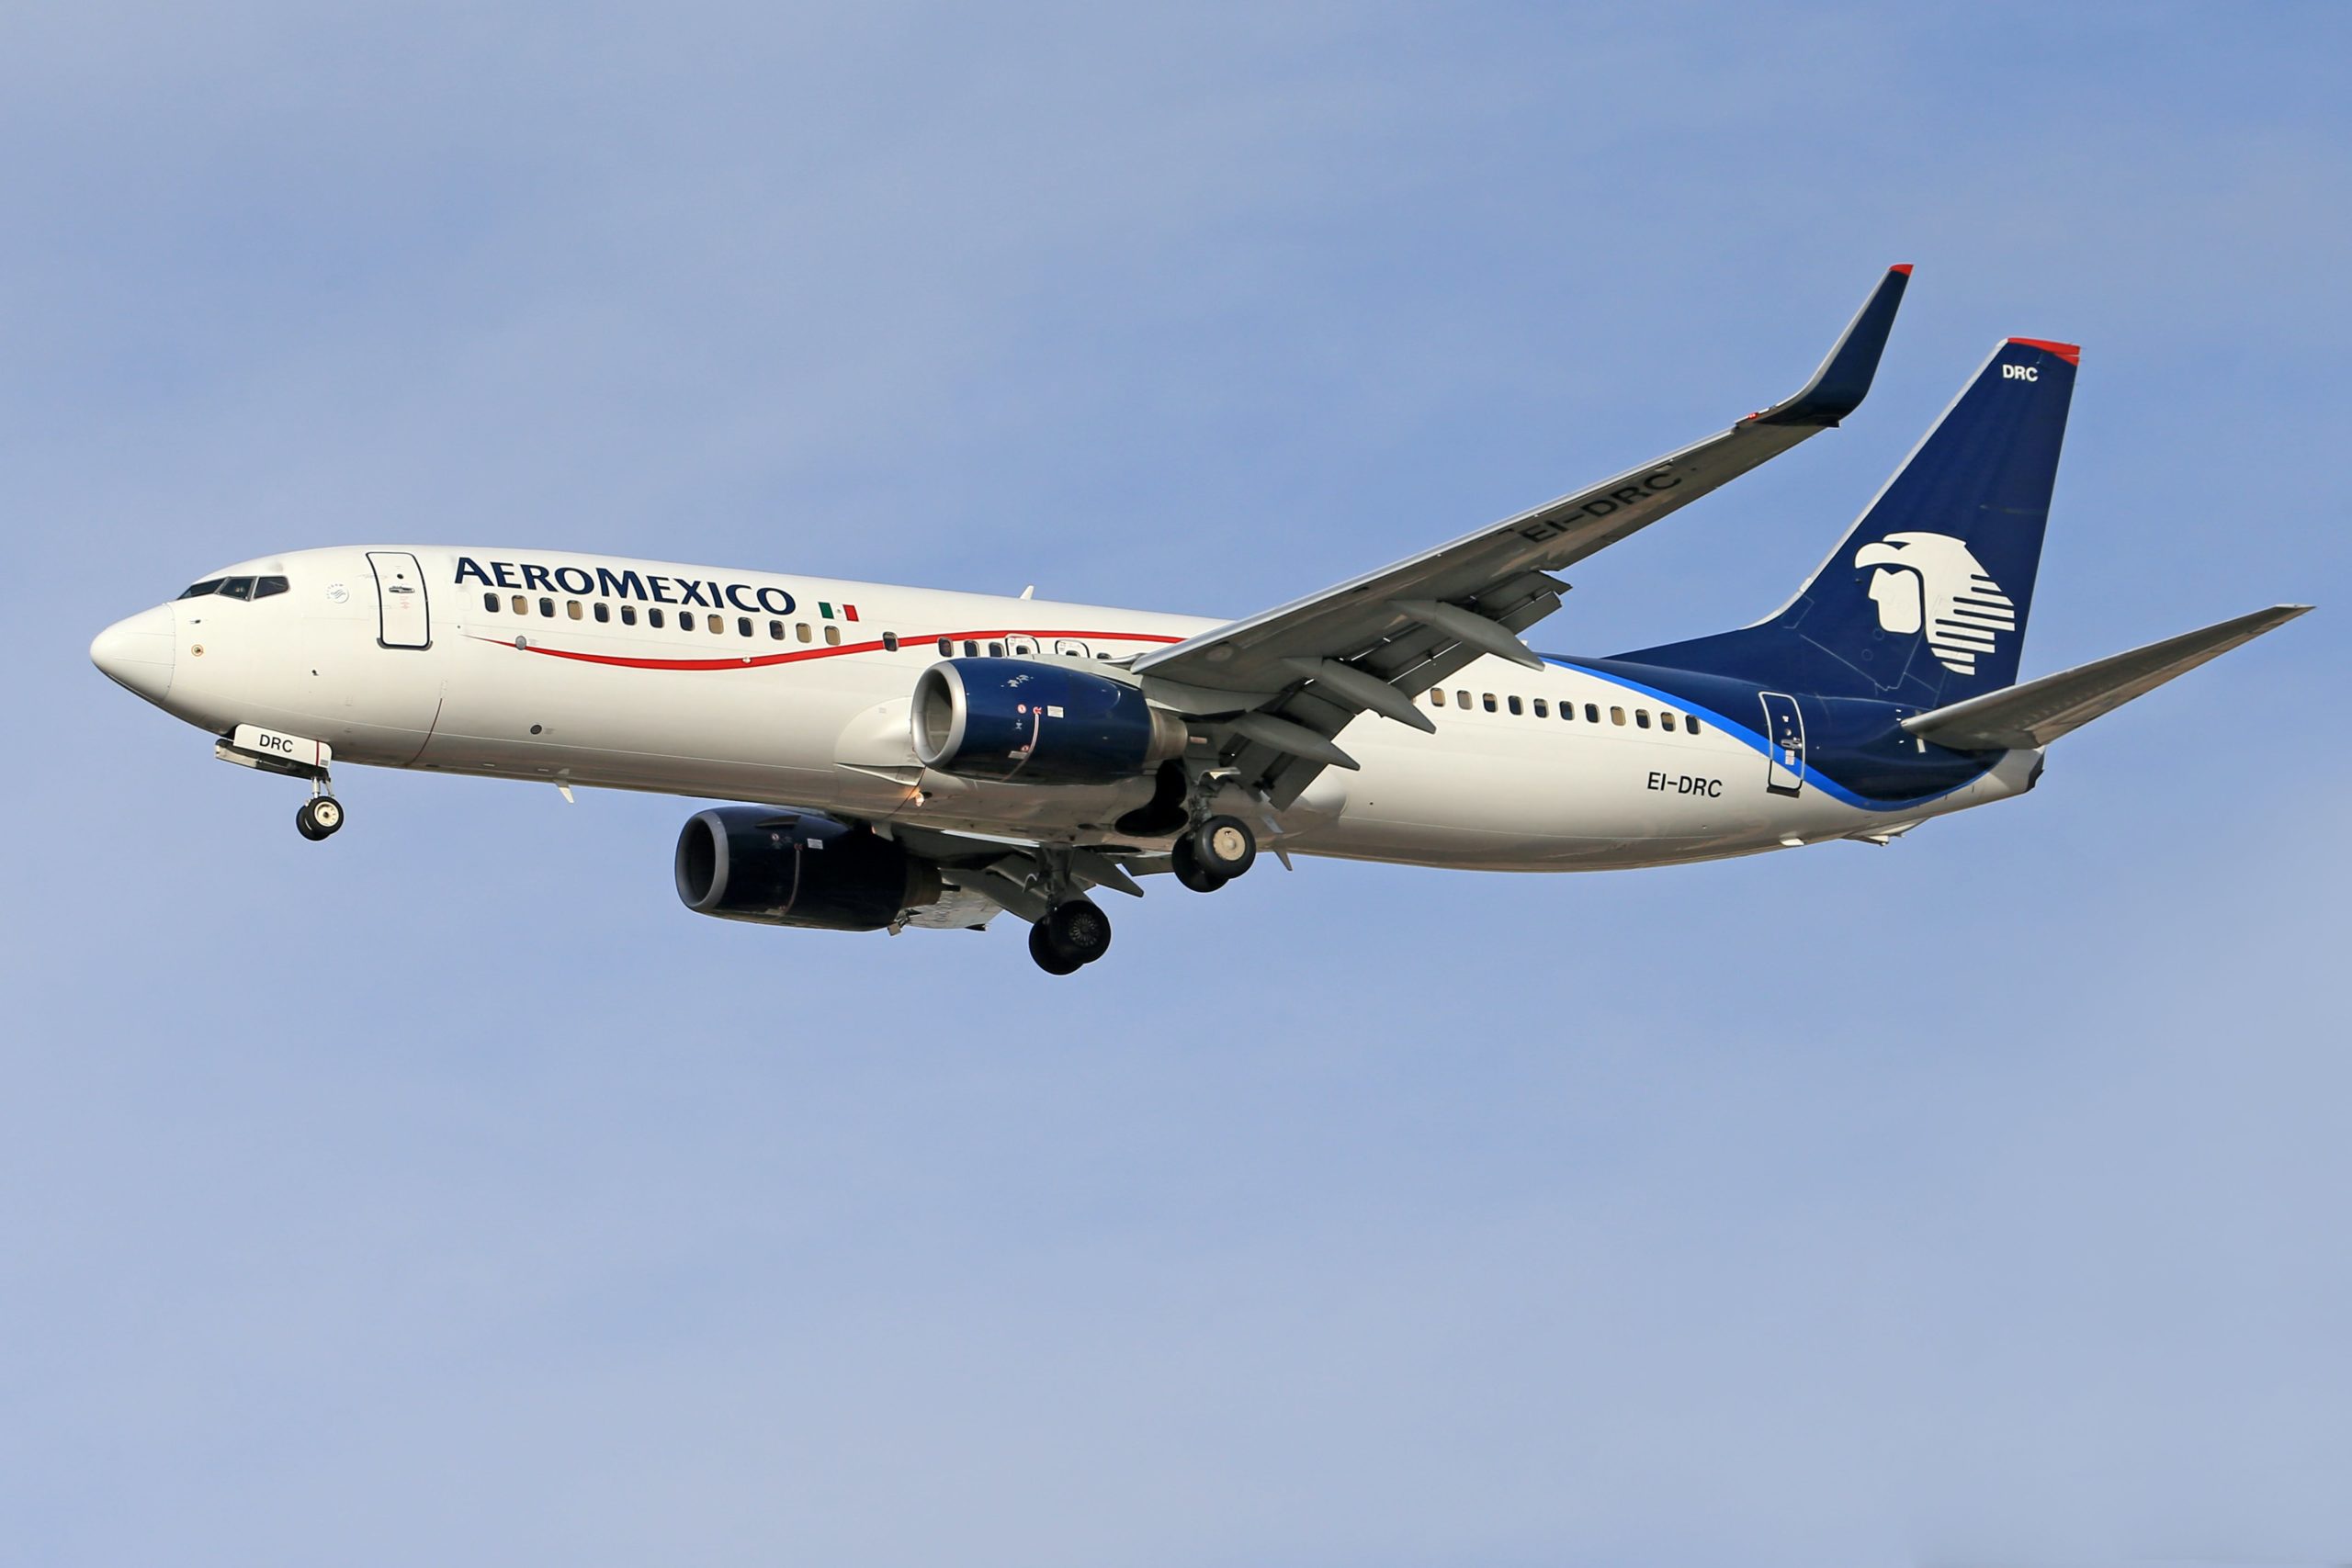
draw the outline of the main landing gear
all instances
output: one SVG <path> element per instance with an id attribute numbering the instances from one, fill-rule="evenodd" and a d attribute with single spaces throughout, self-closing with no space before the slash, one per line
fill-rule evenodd
<path id="1" fill-rule="evenodd" d="M 1033 924 L 1029 938 L 1030 953 L 1040 968 L 1052 975 L 1068 975 L 1102 956 L 1111 942 L 1111 921 L 1098 907 L 1084 897 L 1071 897 L 1053 906 L 1046 915 Z"/>
<path id="2" fill-rule="evenodd" d="M 1175 840 L 1171 850 L 1171 868 L 1181 885 L 1195 892 L 1214 892 L 1251 868 L 1257 852 L 1255 835 L 1246 823 L 1230 816 L 1214 816 Z"/>

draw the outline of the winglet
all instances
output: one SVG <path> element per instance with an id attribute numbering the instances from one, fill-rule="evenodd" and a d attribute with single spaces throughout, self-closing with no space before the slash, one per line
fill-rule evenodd
<path id="1" fill-rule="evenodd" d="M 1869 390 L 1913 268 L 1906 263 L 1890 267 L 1807 384 L 1797 394 L 1750 418 L 1758 424 L 1834 426 L 1860 405 Z"/>

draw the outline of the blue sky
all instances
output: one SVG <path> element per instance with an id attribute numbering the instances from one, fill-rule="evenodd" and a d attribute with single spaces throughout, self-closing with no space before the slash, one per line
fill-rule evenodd
<path id="1" fill-rule="evenodd" d="M 2343 956 L 2346 482 L 2347 33 L 2340 6 L 1823 6 L 1024 8 L 435 6 L 337 12 L 261 1 L 206 9 L 92 4 L 0 18 L 0 509 L 19 671 L 0 1129 L 0 1558 L 48 1563 L 798 1562 L 869 1564 L 1998 1563 L 2340 1560 L 2352 1547 L 2352 1162 Z M 1697 436 L 1794 387 L 1883 265 L 1919 268 L 1872 401 L 1851 424 L 1583 568 L 1544 646 L 1595 653 L 1736 625 L 1781 602 L 2000 335 L 2086 345 L 2026 665 L 2036 673 L 2286 598 L 2322 611 L 2063 744 L 2037 794 L 1905 839 L 1630 876 L 1507 878 L 1321 863 L 1123 907 L 1110 959 L 1066 983 L 1035 975 L 1015 933 L 839 937 L 695 919 L 668 888 L 681 802 L 356 773 L 350 829 L 322 849 L 290 831 L 293 788 L 233 769 L 86 665 L 89 635 L 222 561 L 305 545 L 395 539 L 531 544 L 1239 615 L 1380 563 Z"/>

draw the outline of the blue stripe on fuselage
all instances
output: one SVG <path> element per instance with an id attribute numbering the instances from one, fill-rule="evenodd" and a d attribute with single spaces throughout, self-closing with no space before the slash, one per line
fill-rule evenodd
<path id="1" fill-rule="evenodd" d="M 1594 660 L 1555 655 L 1540 655 L 1549 664 L 1588 675 L 1658 702 L 1699 716 L 1763 757 L 1770 758 L 1774 747 L 1755 725 L 1732 718 L 1723 710 L 1736 698 L 1760 711 L 1760 694 L 1768 688 L 1722 676 L 1698 675 L 1660 667 L 1638 666 L 1638 677 L 1616 660 Z M 1863 811 L 1884 812 L 1916 808 L 1962 789 L 1991 770 L 2000 754 L 1961 753 L 1930 745 L 1922 773 L 1934 785 L 1911 795 L 1870 795 L 1839 782 L 1825 770 L 1838 761 L 1863 761 L 1858 756 L 1841 757 L 1839 748 L 1807 746 L 1804 781 L 1837 801 Z M 1801 695 L 1809 725 L 1822 712 L 1818 699 Z M 1900 710 L 1886 704 L 1886 728 L 1902 737 L 1896 719 Z"/>

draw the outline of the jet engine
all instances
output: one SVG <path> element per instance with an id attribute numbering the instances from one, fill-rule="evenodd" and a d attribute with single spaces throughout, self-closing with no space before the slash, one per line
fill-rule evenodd
<path id="1" fill-rule="evenodd" d="M 967 658 L 940 661 L 924 670 L 915 683 L 910 714 L 913 749 L 924 765 L 962 777 L 1051 784 L 1107 784 L 1137 778 L 1182 752 L 1189 738 L 1182 719 L 1150 705 L 1137 687 L 1080 667 L 1042 660 Z"/>
<path id="2" fill-rule="evenodd" d="M 901 912 L 938 901 L 943 888 L 936 866 L 869 830 L 815 814 L 752 807 L 705 809 L 689 819 L 682 830 L 674 855 L 674 878 L 681 901 L 698 913 L 757 923 L 838 931 L 870 931 L 888 926 Z"/>

